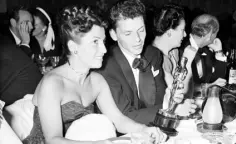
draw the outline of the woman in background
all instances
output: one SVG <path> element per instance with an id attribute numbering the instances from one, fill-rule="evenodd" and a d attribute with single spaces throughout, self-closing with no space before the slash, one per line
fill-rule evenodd
<path id="1" fill-rule="evenodd" d="M 50 17 L 47 13 L 46 11 L 39 7 L 36 8 L 32 10 L 32 14 L 34 18 L 34 28 L 32 32 L 33 38 L 30 42 L 31 47 L 34 55 L 42 54 L 42 55 L 46 57 L 53 56 L 60 56 L 61 54 L 60 49 L 60 43 L 54 33 L 54 31 L 52 25 L 52 21 Z"/>
<path id="2" fill-rule="evenodd" d="M 120 133 L 147 132 L 150 138 L 150 143 L 157 143 L 165 141 L 165 136 L 157 127 L 148 127 L 132 120 L 122 114 L 117 107 L 113 99 L 108 85 L 104 78 L 99 74 L 90 70 L 90 69 L 99 68 L 102 66 L 103 57 L 106 52 L 106 49 L 104 45 L 106 23 L 89 7 L 83 7 L 71 6 L 63 9 L 58 18 L 58 23 L 63 44 L 64 51 L 68 58 L 65 64 L 56 68 L 45 75 L 39 84 L 36 90 L 33 98 L 33 102 L 35 106 L 34 117 L 34 125 L 30 134 L 24 141 L 24 143 L 33 143 L 62 144 L 66 143 L 68 144 L 93 143 L 108 144 L 113 143 L 109 140 L 93 141 L 77 141 L 64 138 L 66 132 L 72 122 L 80 118 L 93 112 L 93 103 L 96 102 L 101 112 L 110 119 L 116 128 Z"/>
<path id="3" fill-rule="evenodd" d="M 168 88 L 171 89 L 174 78 L 173 77 L 176 68 L 180 60 L 179 55 L 178 47 L 180 47 L 182 42 L 183 38 L 186 37 L 185 26 L 186 25 L 185 20 L 183 9 L 180 6 L 171 4 L 167 4 L 162 7 L 158 13 L 157 11 L 154 15 L 154 30 L 153 28 L 155 38 L 154 39 L 152 46 L 156 47 L 157 49 L 161 51 L 163 58 L 163 68 L 165 77 L 164 78 Z M 186 99 L 184 103 L 185 106 L 182 106 L 181 110 L 177 110 L 175 111 L 181 115 L 181 116 L 185 116 L 195 112 L 196 105 L 195 105 L 193 100 L 189 99 Z M 188 60 L 187 67 L 188 71 L 191 72 L 191 63 L 195 55 L 191 55 L 191 50 L 195 51 L 190 47 L 185 49 L 185 54 L 183 55 L 187 56 Z M 185 80 L 184 88 L 184 92 L 187 92 L 189 88 L 188 84 L 191 80 L 187 77 Z"/>

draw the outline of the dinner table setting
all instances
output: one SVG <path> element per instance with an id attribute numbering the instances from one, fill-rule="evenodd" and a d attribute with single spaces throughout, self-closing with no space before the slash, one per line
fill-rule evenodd
<path id="1" fill-rule="evenodd" d="M 4 102 L 0 100 L 0 144 L 22 144 L 22 143 L 18 137 L 10 126 L 5 119 L 2 113 L 2 110 L 4 106 Z"/>
<path id="2" fill-rule="evenodd" d="M 160 144 L 236 144 L 236 109 L 233 108 L 236 104 L 236 96 L 234 92 L 226 91 L 227 89 L 217 86 L 212 86 L 209 91 L 205 98 L 196 97 L 196 100 L 201 100 L 201 108 L 193 114 L 186 117 L 178 117 L 176 125 L 171 125 L 169 122 L 166 126 L 166 122 L 167 116 L 160 120 L 159 114 L 158 112 L 155 119 L 152 124 L 158 127 L 168 136 L 165 142 Z M 8 123 L 4 118 L 2 114 L 2 110 L 4 106 L 4 102 L 0 101 L 0 144 L 22 144 L 21 140 L 18 137 L 14 131 Z M 116 144 L 149 144 L 146 139 L 142 133 L 131 133 L 118 137 L 114 137 L 108 139 Z M 169 128 L 175 129 L 175 133 L 171 133 L 166 130 Z M 218 102 L 221 101 L 222 105 L 217 105 L 216 102 Z M 214 97 L 214 102 L 208 102 L 212 100 Z"/>
<path id="3" fill-rule="evenodd" d="M 34 56 L 34 60 L 35 62 L 38 66 L 40 71 L 43 75 L 55 68 L 56 68 L 59 63 L 60 59 L 60 56 L 49 56 L 47 57 L 42 54 L 37 54 Z"/>

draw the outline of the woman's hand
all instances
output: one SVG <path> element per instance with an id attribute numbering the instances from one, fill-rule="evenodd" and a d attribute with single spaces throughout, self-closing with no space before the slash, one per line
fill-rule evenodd
<path id="1" fill-rule="evenodd" d="M 179 104 L 176 109 L 175 112 L 177 115 L 182 116 L 189 116 L 191 114 L 195 113 L 195 109 L 197 108 L 197 105 L 196 105 L 194 100 L 192 99 L 185 99 L 184 103 L 183 104 Z"/>
<path id="2" fill-rule="evenodd" d="M 158 127 L 144 127 L 142 131 L 142 132 L 146 132 L 144 133 L 148 134 L 149 138 L 149 143 L 154 144 L 154 143 L 156 144 L 164 142 L 167 140 L 167 135 L 161 131 Z"/>

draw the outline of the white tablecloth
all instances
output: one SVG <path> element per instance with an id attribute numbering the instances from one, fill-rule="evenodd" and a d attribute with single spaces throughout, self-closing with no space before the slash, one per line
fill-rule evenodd
<path id="1" fill-rule="evenodd" d="M 178 143 L 175 141 L 180 141 L 180 143 L 185 144 L 211 144 L 209 140 L 206 139 L 206 136 L 207 138 L 210 134 L 212 137 L 212 133 L 200 133 L 197 129 L 197 125 L 196 127 L 197 121 L 193 119 L 189 120 L 183 120 L 181 121 L 179 126 L 177 129 L 178 133 L 179 132 L 177 136 L 173 137 L 172 137 L 164 144 L 174 144 Z M 233 121 L 224 125 L 227 127 L 227 130 L 222 133 L 215 133 L 213 134 L 217 136 L 220 135 L 219 139 L 223 141 L 220 141 L 225 143 L 223 144 L 231 144 L 235 143 L 235 140 L 233 140 L 233 135 L 235 135 L 236 131 L 236 120 Z"/>
<path id="2" fill-rule="evenodd" d="M 2 122 L 0 129 L 0 144 L 22 144 L 22 142 L 20 140 L 9 125 L 6 121 L 5 118 Z"/>

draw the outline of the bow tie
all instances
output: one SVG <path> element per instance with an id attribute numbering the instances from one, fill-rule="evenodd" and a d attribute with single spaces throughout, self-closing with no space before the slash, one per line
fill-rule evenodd
<path id="1" fill-rule="evenodd" d="M 132 66 L 134 69 L 138 68 L 139 70 L 144 72 L 146 69 L 148 65 L 148 61 L 146 59 L 142 58 L 135 58 L 133 62 Z"/>
<path id="2" fill-rule="evenodd" d="M 200 48 L 198 49 L 198 53 L 201 54 L 206 53 L 206 55 L 209 51 L 210 50 L 206 47 L 202 48 Z"/>

